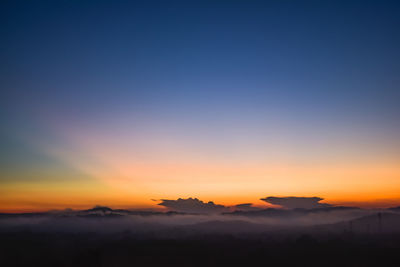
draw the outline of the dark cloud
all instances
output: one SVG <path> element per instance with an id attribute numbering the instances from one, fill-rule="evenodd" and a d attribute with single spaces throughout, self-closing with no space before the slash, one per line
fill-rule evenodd
<path id="1" fill-rule="evenodd" d="M 233 207 L 235 211 L 254 211 L 263 210 L 260 208 L 252 206 L 252 203 L 242 203 L 244 204 L 240 204 L 236 205 Z"/>
<path id="2" fill-rule="evenodd" d="M 217 213 L 224 212 L 229 210 L 229 208 L 222 205 L 215 204 L 215 203 L 211 201 L 207 203 L 204 202 L 196 198 L 192 198 L 184 199 L 180 198 L 176 200 L 170 200 L 164 199 L 160 200 L 163 201 L 157 205 L 159 205 L 164 206 L 171 210 L 180 212 L 195 213 Z"/>
<path id="3" fill-rule="evenodd" d="M 319 202 L 324 199 L 323 198 L 317 197 L 275 197 L 272 196 L 260 199 L 268 203 L 276 205 L 279 205 L 285 208 L 292 209 L 300 208 L 304 209 L 308 209 L 323 208 L 330 207 L 332 206 L 330 204 L 322 203 Z"/>

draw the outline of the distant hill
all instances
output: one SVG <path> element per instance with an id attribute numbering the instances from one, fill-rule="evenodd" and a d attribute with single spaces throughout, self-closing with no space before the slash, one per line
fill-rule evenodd
<path id="1" fill-rule="evenodd" d="M 388 210 L 396 212 L 400 212 L 400 206 L 396 207 L 393 207 L 388 209 Z"/>
<path id="2" fill-rule="evenodd" d="M 309 209 L 304 209 L 300 208 L 294 209 L 279 209 L 271 208 L 259 210 L 249 211 L 235 211 L 227 213 L 222 213 L 225 215 L 233 215 L 251 217 L 288 217 L 288 218 L 292 217 L 296 217 L 310 214 L 323 213 L 341 211 L 361 210 L 360 208 L 354 207 L 334 206 L 336 207 L 328 207 Z"/>
<path id="3" fill-rule="evenodd" d="M 373 234 L 382 233 L 392 233 L 396 232 L 400 233 L 400 214 L 395 213 L 391 212 L 382 212 L 366 216 L 352 220 L 347 221 L 329 225 L 322 226 L 323 228 L 335 231 L 345 231 L 357 233 Z"/>

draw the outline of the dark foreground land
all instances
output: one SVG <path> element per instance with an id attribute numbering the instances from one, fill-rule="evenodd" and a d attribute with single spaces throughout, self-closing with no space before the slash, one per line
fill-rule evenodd
<path id="1" fill-rule="evenodd" d="M 355 209 L 345 209 L 281 211 L 273 210 L 237 214 L 201 215 L 170 213 L 144 213 L 130 212 L 105 208 L 97 208 L 89 210 L 73 212 L 17 214 L 0 214 L 0 267 L 24 266 L 35 267 L 79 267 L 172 266 L 322 266 L 400 266 L 400 215 L 397 209 L 377 212 Z M 329 217 L 330 223 L 325 223 Z"/>
<path id="2" fill-rule="evenodd" d="M 172 238 L 164 239 L 135 236 L 127 232 L 116 234 L 82 233 L 37 233 L 25 231 L 9 233 L 4 231 L 0 236 L 0 266 L 86 266 L 202 266 L 400 266 L 400 235 L 364 236 L 356 236 L 348 233 L 334 236 L 316 237 L 300 234 L 278 238 L 266 235 L 243 237 L 227 235 L 204 235 L 181 238 Z"/>

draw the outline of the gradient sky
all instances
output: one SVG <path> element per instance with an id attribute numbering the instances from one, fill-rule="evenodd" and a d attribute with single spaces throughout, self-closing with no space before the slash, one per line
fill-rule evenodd
<path id="1" fill-rule="evenodd" d="M 214 1 L 92 1 L 2 1 L 0 5 L 0 106 L 0 211 L 40 210 L 71 207 L 80 208 L 100 204 L 115 207 L 155 208 L 157 203 L 151 199 L 193 197 L 228 205 L 249 202 L 261 204 L 259 198 L 271 195 L 284 196 L 319 196 L 332 203 L 366 206 L 400 205 L 400 5 L 397 1 Z"/>

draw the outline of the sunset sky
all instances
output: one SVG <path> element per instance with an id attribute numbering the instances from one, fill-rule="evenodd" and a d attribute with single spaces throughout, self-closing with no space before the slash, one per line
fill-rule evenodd
<path id="1" fill-rule="evenodd" d="M 31 211 L 70 208 L 86 208 L 97 204 L 126 208 L 160 208 L 157 200 L 193 197 L 226 205 L 245 203 L 265 204 L 260 198 L 271 196 L 320 196 L 326 203 L 370 207 L 400 206 L 400 6 L 398 1 L 221 1 L 209 1 L 56 1 L 1 1 L 0 10 L 0 212 Z"/>

